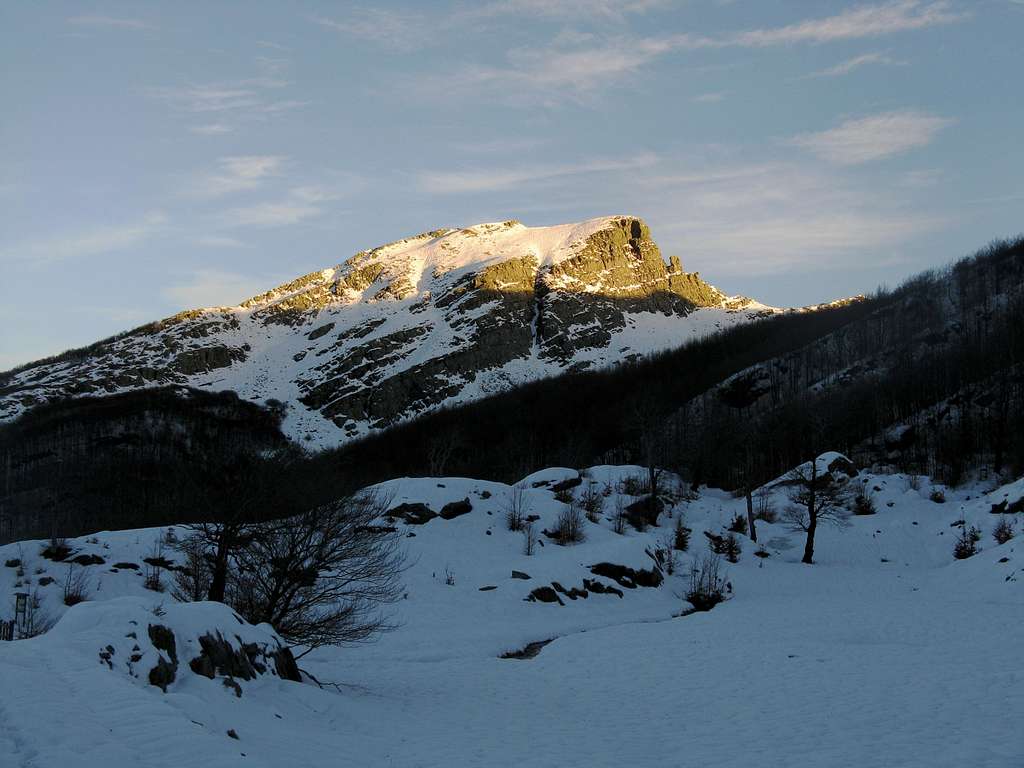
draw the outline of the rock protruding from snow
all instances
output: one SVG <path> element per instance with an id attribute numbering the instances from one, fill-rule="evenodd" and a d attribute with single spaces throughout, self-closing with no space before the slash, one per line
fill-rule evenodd
<path id="1" fill-rule="evenodd" d="M 70 609 L 45 638 L 44 642 L 73 645 L 81 649 L 93 644 L 101 661 L 113 671 L 122 673 L 168 692 L 183 682 L 183 676 L 201 675 L 209 679 L 225 678 L 240 696 L 238 681 L 253 681 L 268 675 L 294 681 L 302 680 L 293 655 L 269 625 L 254 626 L 244 621 L 227 606 L 212 602 L 184 603 L 155 603 L 151 598 L 123 597 L 105 601 L 84 602 Z"/>

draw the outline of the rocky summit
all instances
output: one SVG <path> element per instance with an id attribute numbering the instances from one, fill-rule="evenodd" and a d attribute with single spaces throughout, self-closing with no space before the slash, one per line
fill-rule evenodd
<path id="1" fill-rule="evenodd" d="M 781 311 L 742 297 L 728 297 L 693 273 L 686 273 L 676 255 L 666 261 L 641 218 L 613 216 L 558 226 L 528 227 L 515 220 L 432 231 L 358 253 L 340 265 L 308 274 L 235 306 L 190 310 L 94 344 L 0 375 L 0 419 L 9 420 L 36 404 L 66 397 L 108 394 L 142 387 L 172 384 L 235 392 L 255 402 L 278 401 L 285 405 L 284 429 L 293 438 L 314 446 L 330 446 L 446 404 L 466 401 L 559 372 L 611 364 L 674 346 L 732 324 Z"/>

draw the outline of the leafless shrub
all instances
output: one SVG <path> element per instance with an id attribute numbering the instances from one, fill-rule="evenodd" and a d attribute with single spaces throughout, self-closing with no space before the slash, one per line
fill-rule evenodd
<path id="1" fill-rule="evenodd" d="M 73 606 L 87 600 L 90 590 L 90 580 L 83 567 L 76 570 L 74 563 L 69 563 L 64 586 L 63 595 L 63 602 L 68 606 Z"/>
<path id="2" fill-rule="evenodd" d="M 625 477 L 621 482 L 621 492 L 627 495 L 634 496 L 639 496 L 650 493 L 650 484 L 647 478 L 641 475 L 633 475 Z"/>
<path id="3" fill-rule="evenodd" d="M 558 501 L 564 504 L 569 504 L 573 502 L 574 498 L 573 490 L 570 488 L 564 488 L 554 492 L 554 498 Z"/>
<path id="4" fill-rule="evenodd" d="M 614 500 L 613 529 L 616 534 L 624 535 L 628 521 L 627 505 L 622 495 L 616 495 Z"/>
<path id="5" fill-rule="evenodd" d="M 853 514 L 859 516 L 864 516 L 876 514 L 877 510 L 873 498 L 865 492 L 861 492 L 856 495 L 853 502 Z"/>
<path id="6" fill-rule="evenodd" d="M 1004 544 L 1014 538 L 1014 533 L 1013 528 L 1008 518 L 1002 516 L 994 528 L 992 532 L 993 537 L 999 545 Z"/>
<path id="7" fill-rule="evenodd" d="M 676 518 L 673 534 L 673 548 L 678 551 L 686 551 L 689 547 L 690 537 L 692 532 L 690 528 L 686 527 L 683 513 Z"/>
<path id="8" fill-rule="evenodd" d="M 726 599 L 727 582 L 725 576 L 721 571 L 721 558 L 712 554 L 703 557 L 699 564 L 695 563 L 690 573 L 689 586 L 685 596 L 695 611 L 708 611 Z"/>
<path id="9" fill-rule="evenodd" d="M 164 562 L 164 538 L 159 536 L 154 541 L 153 545 L 146 559 L 150 561 L 145 563 L 144 586 L 146 589 L 157 592 L 164 592 L 164 585 L 162 579 L 162 567 L 160 563 Z"/>
<path id="10" fill-rule="evenodd" d="M 596 488 L 594 484 L 588 484 L 582 494 L 579 502 L 583 509 L 586 517 L 590 522 L 595 523 L 599 522 L 601 514 L 603 510 L 603 498 Z"/>
<path id="11" fill-rule="evenodd" d="M 678 564 L 678 555 L 675 546 L 675 536 L 674 532 L 668 532 L 661 536 L 657 550 L 658 559 L 669 576 L 674 575 Z"/>
<path id="12" fill-rule="evenodd" d="M 537 541 L 537 536 L 534 524 L 531 520 L 522 526 L 522 530 L 524 541 L 524 547 L 523 551 L 525 556 L 533 556 Z"/>
<path id="13" fill-rule="evenodd" d="M 736 513 L 730 522 L 728 529 L 730 532 L 742 535 L 746 535 L 748 526 L 748 522 L 745 515 Z"/>
<path id="14" fill-rule="evenodd" d="M 762 489 L 755 494 L 755 519 L 762 520 L 768 523 L 775 523 L 777 519 L 777 512 L 770 492 L 764 489 Z"/>
<path id="15" fill-rule="evenodd" d="M 574 502 L 564 506 L 557 519 L 556 524 L 555 538 L 560 545 L 567 545 L 583 541 L 585 537 L 583 526 L 584 517 L 579 504 Z"/>
<path id="16" fill-rule="evenodd" d="M 507 529 L 514 532 L 522 530 L 527 515 L 528 515 L 531 504 L 531 500 L 527 495 L 523 486 L 519 485 L 511 486 L 506 502 L 505 511 L 505 518 Z"/>
<path id="17" fill-rule="evenodd" d="M 42 608 L 42 602 L 37 590 L 33 590 L 27 598 L 24 617 L 18 631 L 19 639 L 27 639 L 41 635 L 49 631 L 56 623 L 56 619 Z"/>

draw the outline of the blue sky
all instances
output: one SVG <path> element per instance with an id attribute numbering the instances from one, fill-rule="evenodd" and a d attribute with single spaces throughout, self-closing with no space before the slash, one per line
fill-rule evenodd
<path id="1" fill-rule="evenodd" d="M 661 247 L 723 289 L 779 305 L 798 305 L 863 292 L 1024 230 L 1024 33 L 1022 0 L 896 0 L 862 4 L 771 0 L 501 0 L 447 3 L 99 2 L 6 3 L 0 18 L 0 369 L 86 343 L 187 307 L 234 303 L 279 282 L 341 261 L 361 249 L 430 229 L 514 218 L 535 226 L 625 212 L 645 217 Z"/>

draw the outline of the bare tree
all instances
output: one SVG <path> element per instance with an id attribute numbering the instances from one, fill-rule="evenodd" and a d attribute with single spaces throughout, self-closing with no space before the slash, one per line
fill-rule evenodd
<path id="1" fill-rule="evenodd" d="M 203 465 L 200 471 L 207 477 L 202 487 L 215 489 L 204 500 L 203 521 L 185 526 L 189 532 L 190 547 L 201 553 L 209 568 L 209 584 L 206 599 L 225 603 L 228 579 L 233 557 L 250 543 L 260 521 L 279 513 L 278 495 L 285 492 L 277 476 L 287 465 L 291 457 L 284 454 L 261 456 L 241 453 L 222 462 L 212 461 Z M 303 492 L 302 487 L 287 491 L 296 494 Z"/>
<path id="2" fill-rule="evenodd" d="M 831 473 L 819 471 L 817 458 L 791 471 L 786 479 L 789 484 L 788 494 L 791 504 L 784 512 L 784 518 L 791 528 L 807 533 L 802 561 L 805 565 L 813 563 L 815 535 L 819 524 L 826 523 L 842 528 L 848 526 L 848 511 L 846 507 L 850 491 L 844 482 L 833 477 Z"/>
<path id="3" fill-rule="evenodd" d="M 235 564 L 228 590 L 229 603 L 252 623 L 269 622 L 289 643 L 307 648 L 302 655 L 317 647 L 367 641 L 380 632 L 393 628 L 381 609 L 402 597 L 400 575 L 406 561 L 395 532 L 376 523 L 388 507 L 388 500 L 369 494 L 352 496 L 288 519 L 262 523 L 234 557 Z"/>
<path id="4" fill-rule="evenodd" d="M 755 468 L 754 452 L 750 444 L 751 440 L 744 440 L 743 480 L 743 491 L 745 496 L 748 527 L 751 541 L 757 543 L 757 538 L 753 499 Z"/>
<path id="5" fill-rule="evenodd" d="M 666 419 L 658 404 L 658 399 L 651 395 L 644 398 L 637 403 L 634 410 L 634 416 L 637 432 L 636 444 L 639 458 L 646 470 L 649 495 L 647 503 L 647 519 L 651 525 L 656 525 L 659 510 L 659 482 L 668 457 L 669 439 L 667 434 Z"/>
<path id="6" fill-rule="evenodd" d="M 206 548 L 202 541 L 197 538 L 191 536 L 178 541 L 175 547 L 184 557 L 184 562 L 179 564 L 174 573 L 174 586 L 171 593 L 177 600 L 185 602 L 200 601 L 206 599 L 210 589 L 211 575 L 210 564 L 205 556 Z"/>

